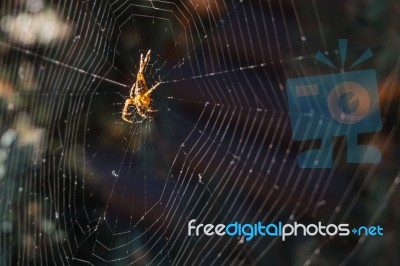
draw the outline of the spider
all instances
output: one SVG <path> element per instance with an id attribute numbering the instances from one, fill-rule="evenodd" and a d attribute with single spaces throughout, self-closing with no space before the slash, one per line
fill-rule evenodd
<path id="1" fill-rule="evenodd" d="M 136 81 L 133 85 L 130 91 L 130 96 L 125 102 L 124 107 L 122 111 L 122 119 L 129 123 L 135 123 L 131 120 L 127 118 L 133 114 L 128 110 L 130 106 L 135 106 L 136 112 L 138 115 L 144 119 L 148 119 L 152 117 L 148 113 L 152 113 L 158 111 L 151 109 L 151 100 L 150 95 L 160 84 L 160 82 L 157 83 L 149 89 L 147 85 L 145 77 L 143 73 L 146 67 L 150 57 L 151 50 L 149 50 L 144 58 L 142 53 L 140 59 L 140 64 L 138 72 L 136 77 Z"/>

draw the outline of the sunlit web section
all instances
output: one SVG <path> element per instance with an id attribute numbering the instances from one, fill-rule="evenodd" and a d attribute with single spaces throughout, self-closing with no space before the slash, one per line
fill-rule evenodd
<path id="1" fill-rule="evenodd" d="M 198 223 L 265 223 L 301 221 L 305 223 L 327 223 L 354 222 L 355 212 L 362 208 L 362 196 L 384 169 L 389 169 L 387 183 L 380 183 L 384 195 L 371 204 L 373 211 L 364 213 L 363 223 L 373 223 L 398 186 L 398 170 L 384 165 L 342 167 L 346 144 L 338 139 L 335 148 L 336 158 L 332 169 L 298 169 L 297 158 L 300 152 L 311 147 L 318 147 L 320 141 L 292 142 L 288 108 L 284 85 L 288 78 L 327 73 L 327 68 L 315 60 L 314 54 L 319 50 L 334 63 L 341 53 L 336 53 L 336 43 L 330 48 L 323 15 L 327 8 L 312 0 L 298 1 L 187 0 L 173 1 L 50 1 L 30 0 L 20 6 L 8 0 L 1 8 L 0 63 L 5 70 L 0 96 L 6 99 L 6 108 L 0 111 L 8 116 L 1 131 L 0 150 L 10 162 L 0 161 L 0 169 L 10 166 L 10 175 L 0 175 L 3 193 L 1 214 L 3 218 L 1 248 L 4 264 L 174 265 L 277 264 L 298 261 L 308 264 L 329 260 L 331 250 L 344 254 L 337 262 L 350 260 L 360 244 L 342 242 L 327 238 L 300 238 L 290 243 L 293 247 L 292 256 L 276 256 L 288 251 L 280 239 L 259 237 L 248 243 L 241 237 L 188 237 L 186 224 L 193 218 Z M 144 73 L 148 87 L 161 83 L 151 96 L 154 118 L 131 124 L 121 120 L 121 112 L 138 73 L 140 54 L 153 51 Z M 383 115 L 390 118 L 384 140 L 376 134 L 370 137 L 389 157 L 391 144 L 397 133 L 398 116 L 393 117 L 392 103 L 387 101 L 382 110 Z M 386 81 L 385 89 L 391 93 L 396 84 Z"/>

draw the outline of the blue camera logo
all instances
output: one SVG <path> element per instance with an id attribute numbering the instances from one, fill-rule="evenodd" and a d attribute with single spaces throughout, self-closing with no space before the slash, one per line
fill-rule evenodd
<path id="1" fill-rule="evenodd" d="M 301 168 L 332 168 L 332 137 L 347 136 L 347 163 L 379 163 L 381 159 L 381 153 L 377 148 L 370 145 L 359 145 L 357 138 L 360 133 L 378 132 L 382 127 L 382 123 L 379 104 L 377 80 L 375 70 L 368 69 L 359 71 L 343 72 L 331 74 L 290 79 L 286 83 L 290 113 L 290 117 L 293 139 L 299 141 L 321 139 L 321 145 L 319 149 L 305 151 L 299 156 L 298 163 Z M 347 40 L 341 39 L 338 44 L 343 68 L 345 61 L 347 46 Z M 323 53 L 319 52 L 315 55 L 317 60 L 333 68 L 338 69 Z M 350 68 L 360 64 L 372 56 L 372 52 L 368 48 Z"/>

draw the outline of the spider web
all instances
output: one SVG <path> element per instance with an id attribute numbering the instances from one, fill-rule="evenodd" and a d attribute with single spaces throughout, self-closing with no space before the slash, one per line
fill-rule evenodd
<path id="1" fill-rule="evenodd" d="M 334 32 L 335 14 L 341 14 L 340 4 L 318 3 L 314 0 L 294 1 L 232 0 L 216 1 L 188 0 L 174 1 L 117 0 L 113 1 L 47 1 L 39 11 L 31 8 L 42 1 L 27 1 L 27 5 L 8 0 L 1 4 L 2 30 L 0 49 L 3 80 L 15 88 L 10 101 L 6 96 L 6 85 L 2 84 L 1 95 L 7 103 L 1 112 L 1 243 L 1 264 L 64 265 L 152 265 L 299 264 L 315 264 L 363 262 L 363 250 L 372 239 L 360 238 L 299 237 L 283 242 L 278 238 L 257 237 L 247 243 L 244 238 L 195 236 L 187 236 L 187 222 L 193 219 L 198 223 L 271 223 L 296 221 L 306 223 L 349 223 L 353 225 L 372 225 L 380 221 L 389 228 L 382 216 L 396 191 L 399 181 L 397 134 L 399 111 L 397 86 L 399 69 L 398 52 L 383 64 L 381 58 L 390 39 L 371 40 L 346 25 Z M 335 139 L 334 166 L 329 169 L 300 169 L 296 161 L 300 153 L 319 144 L 319 140 L 304 142 L 292 141 L 285 83 L 287 79 L 333 72 L 314 60 L 314 54 L 319 50 L 336 59 L 336 39 L 345 36 L 353 42 L 354 59 L 367 47 L 377 51 L 377 60 L 369 62 L 369 67 L 378 69 L 384 130 L 375 134 L 367 134 L 364 141 L 379 146 L 383 156 L 382 163 L 375 165 L 350 165 L 345 163 L 346 143 L 343 138 Z M 122 109 L 136 78 L 140 54 L 152 50 L 150 60 L 144 74 L 149 88 L 157 82 L 162 83 L 151 95 L 154 118 L 131 124 L 121 120 Z M 32 16 L 41 14 L 51 9 L 62 24 L 64 35 L 50 42 L 26 39 L 34 25 L 32 17 L 23 32 L 6 28 L 21 14 Z M 41 25 L 50 33 L 53 27 L 47 22 Z"/>

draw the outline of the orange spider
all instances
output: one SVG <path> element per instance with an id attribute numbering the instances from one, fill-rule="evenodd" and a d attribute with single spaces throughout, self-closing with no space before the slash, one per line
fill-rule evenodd
<path id="1" fill-rule="evenodd" d="M 150 95 L 160 84 L 160 82 L 157 83 L 149 89 L 146 83 L 145 77 L 143 73 L 146 67 L 150 57 L 151 50 L 149 50 L 144 58 L 142 53 L 140 59 L 140 64 L 136 79 L 136 81 L 133 85 L 130 91 L 130 96 L 126 101 L 122 113 L 122 119 L 127 122 L 134 123 L 134 122 L 127 117 L 133 115 L 128 110 L 130 106 L 135 106 L 136 112 L 139 116 L 145 119 L 151 118 L 152 117 L 145 113 L 149 113 L 158 111 L 151 109 L 151 100 Z M 139 121 L 135 123 L 141 122 Z"/>

